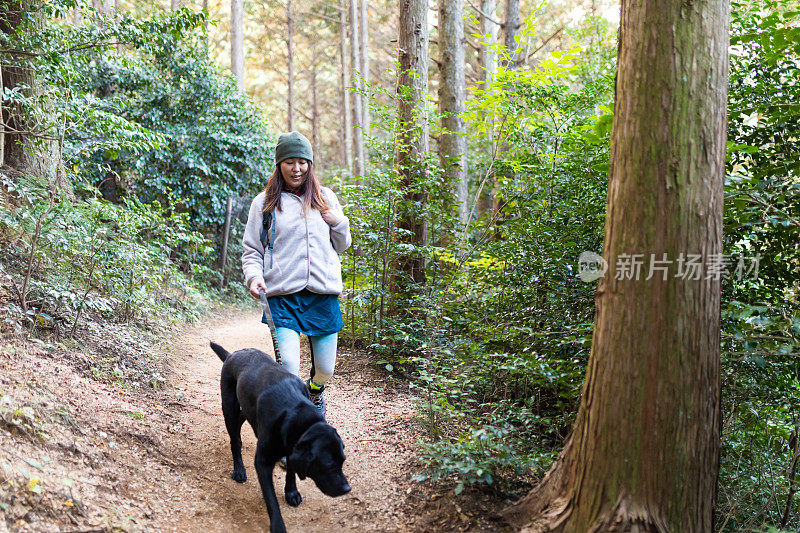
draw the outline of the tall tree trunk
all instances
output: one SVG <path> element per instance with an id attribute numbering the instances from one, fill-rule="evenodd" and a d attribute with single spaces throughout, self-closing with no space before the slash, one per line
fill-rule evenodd
<path id="1" fill-rule="evenodd" d="M 494 80 L 497 68 L 497 58 L 491 50 L 491 45 L 497 42 L 498 37 L 499 27 L 495 18 L 496 14 L 496 0 L 481 0 L 481 15 L 480 19 L 481 33 L 487 36 L 481 44 L 480 51 L 481 65 L 484 72 L 483 77 L 484 87 L 489 83 Z"/>
<path id="2" fill-rule="evenodd" d="M 439 150 L 442 169 L 445 175 L 451 178 L 455 188 L 455 194 L 460 223 L 466 224 L 469 212 L 469 199 L 467 175 L 466 140 L 466 127 L 463 119 L 460 115 L 465 110 L 465 62 L 463 12 L 462 0 L 439 0 L 439 33 L 438 37 L 440 57 L 439 104 L 442 126 L 446 132 L 441 135 Z"/>
<path id="3" fill-rule="evenodd" d="M 483 69 L 483 89 L 488 90 L 490 84 L 494 81 L 497 68 L 497 56 L 492 52 L 491 45 L 497 42 L 499 29 L 496 19 L 496 0 L 481 0 L 481 33 L 485 36 L 481 46 L 481 65 Z M 492 219 L 496 218 L 499 210 L 498 189 L 497 180 L 494 178 L 492 190 Z M 490 127 L 486 140 L 488 153 L 493 156 L 495 152 L 493 127 Z M 492 114 L 485 118 L 493 126 L 495 118 Z"/>
<path id="4" fill-rule="evenodd" d="M 244 89 L 244 76 L 243 23 L 243 0 L 231 0 L 230 44 L 231 50 L 231 69 L 235 76 L 237 89 L 241 91 Z"/>
<path id="5" fill-rule="evenodd" d="M 0 98 L 0 168 L 5 164 L 5 148 L 6 110 L 3 104 L 2 98 Z M 4 72 L 2 63 L 0 60 L 0 95 L 4 94 L 4 89 L 5 85 L 3 80 Z"/>
<path id="6" fill-rule="evenodd" d="M 347 62 L 347 22 L 346 18 L 347 8 L 347 0 L 339 0 L 339 38 L 340 74 L 340 100 L 342 123 L 340 123 L 344 133 L 340 136 L 341 140 L 342 156 L 342 164 L 351 173 L 353 169 L 352 154 L 352 139 L 350 97 L 349 93 L 346 89 L 349 69 Z"/>
<path id="7" fill-rule="evenodd" d="M 361 180 L 364 174 L 363 147 L 363 140 L 362 99 L 358 89 L 353 94 L 353 155 L 354 167 L 353 171 L 356 178 L 357 183 Z M 360 57 L 360 40 L 358 26 L 358 0 L 350 0 L 350 12 L 351 18 L 350 22 L 351 36 L 351 68 L 352 72 L 351 77 L 352 86 L 357 89 L 361 86 L 358 78 L 361 72 Z"/>
<path id="8" fill-rule="evenodd" d="M 314 166 L 317 171 L 321 172 L 323 168 L 323 161 L 320 140 L 319 121 L 320 123 L 317 86 L 317 64 L 318 56 L 316 43 L 311 42 L 312 52 L 312 62 L 309 70 L 310 76 L 311 105 L 312 139 L 312 145 L 315 149 Z"/>
<path id="9" fill-rule="evenodd" d="M 517 63 L 516 55 L 518 46 L 515 37 L 517 36 L 520 23 L 520 9 L 519 0 L 506 0 L 504 28 L 504 44 L 510 56 L 508 62 L 508 66 L 515 67 Z"/>
<path id="10" fill-rule="evenodd" d="M 45 178 L 55 189 L 68 196 L 72 197 L 72 188 L 63 170 L 63 164 L 58 142 L 49 140 L 37 142 L 27 131 L 32 128 L 36 128 L 35 121 L 28 121 L 20 108 L 4 105 L 0 102 L 0 139 L 1 149 L 0 166 L 6 165 L 20 172 L 34 175 Z M 19 89 L 21 93 L 35 101 L 41 93 L 35 71 L 29 66 L 25 57 L 17 62 L 16 56 L 5 56 L 0 69 L 0 90 L 10 90 Z M 35 12 L 30 20 L 25 14 L 31 15 L 31 3 L 27 0 L 8 0 L 0 4 L 0 32 L 7 34 L 14 34 L 37 31 L 40 12 Z M 40 109 L 40 112 L 56 114 L 54 110 Z M 49 117 L 53 121 L 64 122 L 54 117 Z M 58 133 L 63 132 L 63 126 Z"/>
<path id="11" fill-rule="evenodd" d="M 517 55 L 517 44 L 515 39 L 519 25 L 519 0 L 506 0 L 504 28 L 504 43 L 508 56 L 503 62 L 508 69 L 514 69 L 518 66 Z M 499 176 L 495 176 L 492 194 L 492 219 L 496 226 L 492 235 L 493 239 L 499 239 L 502 234 L 499 228 L 506 216 L 501 212 L 503 203 L 501 190 L 498 181 Z M 506 138 L 501 145 L 495 147 L 502 158 L 506 157 L 511 148 Z M 512 171 L 505 171 L 502 176 L 505 182 L 513 182 L 516 174 Z"/>
<path id="12" fill-rule="evenodd" d="M 370 109 L 369 111 L 368 85 L 370 80 L 369 43 L 369 23 L 367 7 L 368 7 L 368 0 L 361 0 L 360 34 L 361 44 L 360 48 L 361 54 L 361 58 L 360 62 L 363 81 L 363 88 L 366 92 L 362 97 L 362 124 L 364 135 L 369 135 L 371 126 Z M 367 153 L 364 147 L 365 166 L 366 164 Z"/>
<path id="13" fill-rule="evenodd" d="M 399 240 L 418 246 L 424 246 L 427 241 L 427 226 L 420 205 L 426 202 L 423 179 L 425 175 L 421 165 L 428 152 L 428 131 L 425 106 L 425 97 L 428 85 L 428 5 L 426 0 L 401 0 L 399 22 L 399 53 L 400 75 L 398 82 L 398 126 L 396 164 L 401 177 L 401 184 L 407 201 L 398 214 L 398 226 L 401 230 Z M 398 260 L 394 282 L 394 293 L 402 291 L 403 286 L 410 282 L 420 284 L 425 282 L 425 260 L 418 254 L 411 254 Z"/>
<path id="14" fill-rule="evenodd" d="M 288 131 L 295 131 L 294 114 L 295 116 L 294 106 L 295 102 L 294 97 L 294 66 L 293 62 L 294 32 L 294 17 L 292 0 L 287 0 L 287 72 L 287 114 L 288 112 L 287 123 Z"/>
<path id="15" fill-rule="evenodd" d="M 2 114 L 2 128 L 3 154 L 2 163 L 23 172 L 30 168 L 33 162 L 29 154 L 25 136 L 21 134 L 12 133 L 13 130 L 24 131 L 26 127 L 24 120 L 17 108 L 6 106 L 0 99 L 0 107 Z M 33 71 L 21 62 L 7 62 L 7 57 L 3 57 L 1 73 L 2 77 L 0 84 L 4 90 L 24 86 L 35 87 L 35 79 Z M 0 6 L 0 32 L 7 34 L 13 34 L 18 32 L 18 27 L 23 23 L 23 15 L 28 9 L 29 3 L 25 0 L 3 2 Z"/>
<path id="16" fill-rule="evenodd" d="M 577 420 L 565 448 L 539 487 L 503 513 L 509 521 L 530 531 L 640 531 L 713 532 L 713 520 L 719 464 L 720 340 L 720 281 L 707 266 L 722 254 L 722 209 L 726 135 L 728 0 L 706 0 L 689 4 L 681 0 L 622 1 L 622 10 L 604 252 L 609 267 L 596 292 L 596 315 L 592 349 Z M 706 267 L 697 278 L 685 260 L 695 255 Z M 629 268 L 636 259 L 635 253 L 645 262 L 641 277 Z"/>
<path id="17" fill-rule="evenodd" d="M 207 15 L 203 23 L 204 29 L 204 33 L 206 37 L 206 40 L 208 40 L 208 32 L 209 16 Z M 202 0 L 202 8 L 208 15 L 208 10 L 209 8 L 208 4 L 208 0 Z"/>

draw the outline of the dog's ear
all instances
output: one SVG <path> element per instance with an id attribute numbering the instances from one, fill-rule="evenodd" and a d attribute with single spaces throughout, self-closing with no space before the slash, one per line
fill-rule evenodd
<path id="1" fill-rule="evenodd" d="M 287 464 L 298 476 L 301 480 L 306 478 L 306 475 L 309 470 L 312 457 L 311 448 L 311 440 L 306 438 L 300 440 L 295 446 L 290 454 L 287 458 Z"/>
<path id="2" fill-rule="evenodd" d="M 342 450 L 345 448 L 344 441 L 340 436 L 335 428 L 333 428 L 334 433 L 339 441 L 341 442 Z"/>
<path id="3" fill-rule="evenodd" d="M 294 450 L 287 458 L 287 466 L 302 480 L 306 478 L 306 473 L 308 472 L 309 464 L 309 454 Z"/>

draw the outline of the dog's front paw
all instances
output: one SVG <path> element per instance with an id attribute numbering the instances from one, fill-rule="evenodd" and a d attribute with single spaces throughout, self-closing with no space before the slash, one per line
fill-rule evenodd
<path id="1" fill-rule="evenodd" d="M 247 479 L 246 472 L 244 468 L 238 468 L 233 470 L 231 477 L 233 480 L 239 483 L 244 483 Z"/>
<path id="2" fill-rule="evenodd" d="M 302 497 L 299 491 L 295 490 L 291 491 L 285 493 L 286 502 L 291 506 L 295 507 L 299 506 L 302 501 Z"/>

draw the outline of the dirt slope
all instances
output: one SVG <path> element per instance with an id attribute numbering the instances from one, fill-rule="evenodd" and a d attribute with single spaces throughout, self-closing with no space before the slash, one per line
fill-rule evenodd
<path id="1" fill-rule="evenodd" d="M 162 349 L 169 369 L 164 390 L 156 391 L 120 382 L 99 381 L 91 377 L 92 358 L 103 358 L 103 353 L 81 355 L 58 343 L 6 338 L 0 348 L 0 531 L 101 531 L 267 532 L 268 518 L 252 465 L 255 441 L 248 425 L 243 428 L 245 464 L 248 468 L 248 482 L 239 485 L 230 479 L 231 462 L 229 444 L 219 405 L 218 375 L 222 363 L 207 346 L 210 339 L 231 350 L 254 346 L 271 351 L 270 341 L 256 311 L 231 312 L 199 327 L 187 328 Z M 345 471 L 353 488 L 352 493 L 334 500 L 321 494 L 310 479 L 298 482 L 304 501 L 297 509 L 283 503 L 283 470 L 276 469 L 276 487 L 288 531 L 409 531 L 415 529 L 415 519 L 403 514 L 403 502 L 413 490 L 407 472 L 411 452 L 410 397 L 389 389 L 364 358 L 341 349 L 336 373 L 326 394 L 329 421 L 337 428 L 345 443 Z M 308 358 L 304 355 L 303 376 L 308 374 Z"/>

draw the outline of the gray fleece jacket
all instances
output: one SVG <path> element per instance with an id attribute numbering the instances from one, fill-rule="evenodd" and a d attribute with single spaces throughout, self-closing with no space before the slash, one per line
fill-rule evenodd
<path id="1" fill-rule="evenodd" d="M 272 296 L 296 293 L 305 288 L 319 294 L 340 294 L 343 289 L 341 265 L 338 253 L 345 251 L 351 244 L 350 224 L 334 192 L 323 186 L 322 191 L 328 206 L 343 218 L 336 225 L 330 226 L 324 221 L 319 211 L 311 209 L 307 214 L 303 214 L 302 199 L 288 192 L 281 192 L 281 209 L 273 212 L 275 228 L 271 268 L 269 249 L 264 247 L 260 237 L 262 226 L 265 195 L 263 191 L 252 201 L 243 239 L 242 267 L 247 287 L 254 279 L 263 278 L 267 289 L 267 296 Z M 273 234 L 271 229 L 269 235 L 270 240 Z"/>

